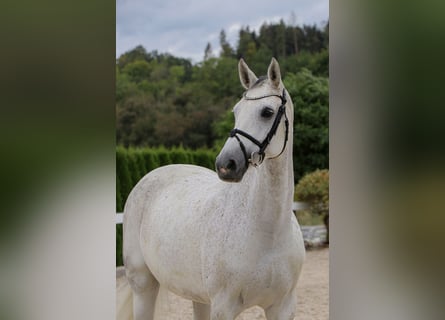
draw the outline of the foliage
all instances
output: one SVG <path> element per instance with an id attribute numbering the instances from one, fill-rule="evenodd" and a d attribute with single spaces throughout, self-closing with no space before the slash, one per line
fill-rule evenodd
<path id="1" fill-rule="evenodd" d="M 303 69 L 295 74 L 288 74 L 284 80 L 284 84 L 293 100 L 294 108 L 294 144 L 293 149 L 294 171 L 295 181 L 298 181 L 303 175 L 316 169 L 327 169 L 329 161 L 328 156 L 329 141 L 328 128 L 329 102 L 329 94 L 328 79 L 321 77 L 316 77 L 308 69 Z"/>
<path id="2" fill-rule="evenodd" d="M 117 185 L 115 190 L 121 194 L 116 198 L 121 201 L 117 203 L 116 208 L 117 211 L 120 212 L 123 210 L 123 200 L 127 198 L 129 192 L 133 186 L 128 165 L 128 158 L 126 150 L 124 148 L 118 147 L 116 150 L 116 181 Z"/>
<path id="3" fill-rule="evenodd" d="M 323 217 L 323 221 L 327 231 L 327 243 L 329 243 L 329 171 L 325 169 L 321 170 L 315 170 L 315 171 L 305 175 L 299 182 L 295 188 L 295 198 L 300 201 L 308 202 L 310 205 L 309 211 L 313 214 Z"/>
<path id="4" fill-rule="evenodd" d="M 227 41 L 225 31 L 221 30 L 219 39 L 221 48 L 221 53 L 212 52 L 210 43 L 206 48 L 205 59 L 201 62 L 194 65 L 188 60 L 167 54 L 160 54 L 156 51 L 147 52 L 141 45 L 123 54 L 117 59 L 116 70 L 116 113 L 117 141 L 119 145 L 141 147 L 145 146 L 156 147 L 162 145 L 169 147 L 182 145 L 187 148 L 212 148 L 220 144 L 221 137 L 214 131 L 219 121 L 225 121 L 227 111 L 231 110 L 243 91 L 238 79 L 237 68 L 238 59 L 242 57 L 248 62 L 252 70 L 265 72 L 272 56 L 276 57 L 280 62 L 283 78 L 289 73 L 295 73 L 304 67 L 311 71 L 313 75 L 328 77 L 328 26 L 320 29 L 315 26 L 292 26 L 281 22 L 273 24 L 263 24 L 258 33 L 246 27 L 239 29 L 239 41 L 234 49 Z"/>
<path id="5" fill-rule="evenodd" d="M 123 242 L 123 225 L 121 224 L 117 224 L 116 227 L 116 266 L 122 266 L 123 264 L 122 248 Z"/>
<path id="6" fill-rule="evenodd" d="M 230 108 L 224 115 L 222 119 L 214 124 L 213 129 L 216 137 L 215 142 L 214 144 L 216 149 L 220 150 L 223 146 L 228 136 L 230 131 L 234 128 L 234 114 L 233 112 Z"/>
<path id="7" fill-rule="evenodd" d="M 315 171 L 305 175 L 298 183 L 295 188 L 295 197 L 298 201 L 309 202 L 312 213 L 319 215 L 327 214 L 329 211 L 329 171 L 325 169 L 323 170 L 315 170 Z"/>

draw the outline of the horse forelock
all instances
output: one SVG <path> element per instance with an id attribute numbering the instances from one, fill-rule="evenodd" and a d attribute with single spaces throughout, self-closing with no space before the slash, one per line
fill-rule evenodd
<path id="1" fill-rule="evenodd" d="M 270 79 L 266 76 L 262 76 L 258 78 L 258 79 L 249 89 L 245 91 L 243 95 L 244 97 L 257 98 L 262 96 L 271 95 L 281 95 L 282 93 L 283 87 L 275 88 L 268 80 Z"/>
<path id="2" fill-rule="evenodd" d="M 268 78 L 267 76 L 263 75 L 264 76 L 260 76 L 257 80 L 252 86 L 250 89 L 252 89 L 256 87 L 261 86 Z"/>

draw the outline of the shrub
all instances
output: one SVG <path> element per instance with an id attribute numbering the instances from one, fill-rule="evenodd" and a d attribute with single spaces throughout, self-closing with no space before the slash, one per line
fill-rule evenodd
<path id="1" fill-rule="evenodd" d="M 164 166 L 173 163 L 170 154 L 171 152 L 168 150 L 162 147 L 158 149 L 157 148 L 157 152 L 159 160 L 160 166 Z"/>
<path id="2" fill-rule="evenodd" d="M 130 175 L 130 171 L 128 167 L 128 163 L 127 150 L 119 146 L 116 151 L 116 177 L 117 177 L 116 181 L 118 185 L 117 190 L 120 194 L 120 198 L 121 202 L 118 206 L 119 211 L 123 211 L 123 204 L 127 198 L 133 186 L 132 180 Z"/>
<path id="3" fill-rule="evenodd" d="M 146 170 L 147 173 L 159 167 L 160 165 L 160 161 L 158 155 L 156 151 L 151 149 L 142 149 L 142 153 L 144 158 Z"/>
<path id="4" fill-rule="evenodd" d="M 329 172 L 327 169 L 321 170 L 318 169 L 313 172 L 305 175 L 298 183 L 295 189 L 295 198 L 297 200 L 309 203 L 311 212 L 316 215 L 323 215 L 323 220 L 328 232 L 328 240 L 329 238 Z"/>
<path id="5" fill-rule="evenodd" d="M 199 149 L 194 152 L 194 163 L 197 165 L 205 167 L 209 169 L 214 170 L 214 165 L 217 154 L 211 150 Z"/>
<path id="6" fill-rule="evenodd" d="M 123 225 L 121 224 L 117 224 L 116 227 L 116 266 L 120 266 L 123 265 L 122 247 L 123 241 Z"/>
<path id="7" fill-rule="evenodd" d="M 133 149 L 129 149 L 127 153 L 128 163 L 128 170 L 129 168 L 132 184 L 132 186 L 136 185 L 143 175 L 142 170 L 143 172 L 143 168 L 141 168 L 141 164 L 138 160 L 138 156 L 135 150 Z"/>
<path id="8" fill-rule="evenodd" d="M 139 174 L 141 178 L 148 172 L 146 165 L 144 156 L 143 151 L 142 149 L 135 149 L 134 152 L 139 170 Z"/>
<path id="9" fill-rule="evenodd" d="M 296 200 L 297 200 L 309 203 L 311 207 L 311 211 L 315 214 L 326 214 L 329 210 L 329 171 L 326 169 L 322 170 L 316 170 L 313 172 L 305 175 L 298 183 L 295 189 L 295 196 Z"/>
<path id="10" fill-rule="evenodd" d="M 171 151 L 170 156 L 172 163 L 181 164 L 183 164 L 190 163 L 190 159 L 189 154 L 191 152 L 187 152 L 181 147 L 177 148 L 173 148 Z"/>
<path id="11" fill-rule="evenodd" d="M 116 175 L 116 210 L 117 212 L 121 212 L 123 211 L 122 204 L 122 197 L 120 187 L 119 175 Z"/>

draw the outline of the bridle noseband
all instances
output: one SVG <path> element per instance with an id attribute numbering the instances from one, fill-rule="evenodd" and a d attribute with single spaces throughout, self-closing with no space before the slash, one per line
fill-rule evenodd
<path id="1" fill-rule="evenodd" d="M 289 122 L 285 111 L 285 106 L 287 102 L 286 98 L 285 89 L 283 89 L 282 95 L 273 94 L 259 97 L 249 98 L 245 93 L 244 98 L 246 100 L 257 100 L 269 97 L 275 96 L 280 98 L 282 103 L 278 109 L 277 113 L 271 128 L 263 141 L 261 142 L 246 132 L 236 128 L 232 129 L 229 136 L 236 138 L 239 143 L 241 149 L 245 158 L 246 168 L 250 163 L 255 166 L 259 165 L 263 162 L 266 148 L 268 147 L 272 138 L 276 133 L 282 117 L 284 114 L 285 120 L 285 125 L 286 129 L 285 140 L 281 151 L 275 158 L 279 156 L 283 153 L 287 143 L 288 137 L 289 126 Z M 259 152 L 253 152 L 249 158 L 245 147 L 238 135 L 245 137 L 259 147 Z"/>

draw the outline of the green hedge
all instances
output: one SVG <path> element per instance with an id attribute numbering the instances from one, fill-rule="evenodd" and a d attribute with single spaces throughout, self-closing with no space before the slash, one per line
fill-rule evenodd
<path id="1" fill-rule="evenodd" d="M 214 170 L 214 163 L 217 155 L 216 151 L 206 149 L 190 150 L 180 147 L 171 149 L 167 149 L 163 147 L 157 148 L 132 148 L 116 147 L 116 212 L 122 212 L 127 198 L 132 189 L 143 176 L 156 168 L 170 164 L 193 164 L 205 167 Z M 116 265 L 122 265 L 122 225 L 116 225 Z"/>

